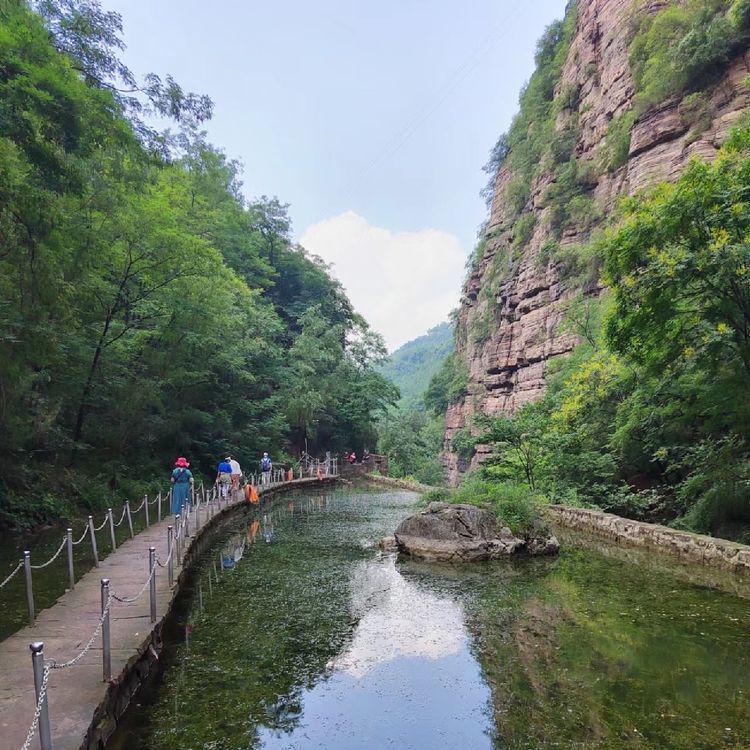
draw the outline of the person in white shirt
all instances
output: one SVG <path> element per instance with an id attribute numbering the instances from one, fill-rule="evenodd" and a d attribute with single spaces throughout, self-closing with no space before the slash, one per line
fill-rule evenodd
<path id="1" fill-rule="evenodd" d="M 238 491 L 239 487 L 239 482 L 242 475 L 240 464 L 232 456 L 228 456 L 226 460 L 231 466 L 231 483 L 233 491 Z"/>

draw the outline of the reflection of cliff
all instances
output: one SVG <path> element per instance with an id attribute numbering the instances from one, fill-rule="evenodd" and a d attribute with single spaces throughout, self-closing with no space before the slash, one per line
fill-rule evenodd
<path id="1" fill-rule="evenodd" d="M 457 481 L 460 461 L 451 443 L 459 430 L 469 426 L 473 413 L 509 413 L 543 395 L 549 362 L 570 352 L 578 340 L 561 326 L 565 309 L 577 293 L 596 294 L 599 288 L 595 272 L 573 281 L 566 264 L 573 248 L 586 243 L 593 229 L 612 211 L 619 197 L 664 180 L 675 179 L 692 156 L 712 158 L 730 128 L 750 102 L 750 90 L 745 82 L 750 70 L 750 57 L 746 52 L 727 63 L 725 75 L 699 98 L 700 112 L 686 100 L 671 99 L 637 117 L 619 167 L 605 161 L 612 142 L 612 123 L 623 122 L 623 114 L 632 117 L 634 86 L 628 59 L 632 9 L 642 15 L 655 12 L 669 3 L 660 0 L 579 0 L 572 40 L 555 89 L 555 102 L 561 102 L 548 137 L 555 148 L 569 148 L 578 183 L 575 198 L 565 194 L 565 171 L 545 154 L 519 210 L 509 199 L 519 182 L 508 158 L 498 172 L 482 254 L 464 285 L 456 333 L 457 356 L 468 366 L 468 393 L 447 409 L 444 453 L 450 478 Z M 473 464 L 481 462 L 485 450 L 479 445 Z M 560 209 L 568 213 L 564 223 L 559 220 Z"/>

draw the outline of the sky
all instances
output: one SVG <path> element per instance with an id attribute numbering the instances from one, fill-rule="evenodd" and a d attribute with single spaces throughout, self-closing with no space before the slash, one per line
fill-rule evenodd
<path id="1" fill-rule="evenodd" d="M 271 194 L 290 204 L 294 235 L 308 250 L 328 261 L 360 313 L 384 336 L 390 351 L 446 319 L 458 303 L 465 264 L 487 212 L 479 193 L 488 178 L 481 170 L 495 141 L 508 127 L 517 107 L 518 93 L 532 72 L 535 43 L 549 23 L 563 15 L 566 0 L 278 0 L 271 2 L 255 0 L 102 0 L 103 7 L 122 14 L 126 49 L 122 58 L 137 75 L 171 73 L 185 89 L 211 96 L 216 114 L 206 127 L 210 140 L 244 165 L 244 191 L 248 198 Z"/>

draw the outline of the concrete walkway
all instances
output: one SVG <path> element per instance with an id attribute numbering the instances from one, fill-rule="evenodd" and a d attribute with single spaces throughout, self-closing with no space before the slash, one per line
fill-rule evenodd
<path id="1" fill-rule="evenodd" d="M 167 559 L 167 526 L 175 520 L 165 519 L 128 540 L 84 576 L 51 607 L 39 613 L 34 626 L 25 628 L 0 643 L 0 750 L 21 750 L 33 719 L 36 703 L 29 643 L 43 640 L 45 658 L 61 663 L 75 657 L 85 646 L 97 626 L 101 611 L 101 578 L 110 578 L 110 591 L 124 597 L 136 596 L 148 577 L 148 549 L 155 546 L 159 560 Z M 91 648 L 81 660 L 69 668 L 52 670 L 48 689 L 49 711 L 55 750 L 72 750 L 80 748 L 97 707 L 104 700 L 108 686 L 102 679 L 102 636 L 98 636 Z M 117 678 L 149 637 L 155 625 L 150 622 L 149 588 L 135 603 L 127 605 L 114 601 L 110 613 L 112 676 Z M 156 581 L 158 625 L 164 617 L 177 590 L 169 588 L 167 570 L 157 566 Z M 175 582 L 178 577 L 188 546 L 196 536 L 194 517 L 190 518 L 188 543 L 183 545 L 181 561 L 175 560 Z M 229 503 L 222 503 L 222 516 L 229 508 L 246 502 L 238 492 L 237 498 Z M 281 486 L 309 486 L 319 482 L 305 478 Z M 201 531 L 206 526 L 208 514 L 204 506 L 201 513 Z M 39 748 L 38 730 L 29 748 Z"/>

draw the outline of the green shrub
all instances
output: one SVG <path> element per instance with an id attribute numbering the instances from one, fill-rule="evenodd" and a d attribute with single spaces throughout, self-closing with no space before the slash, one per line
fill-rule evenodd
<path id="1" fill-rule="evenodd" d="M 544 530 L 546 525 L 540 513 L 540 506 L 547 501 L 542 495 L 532 492 L 527 486 L 510 482 L 490 482 L 471 475 L 452 495 L 451 501 L 455 503 L 467 503 L 488 509 L 495 514 L 502 523 L 510 528 L 513 533 L 522 536 Z"/>
<path id="2" fill-rule="evenodd" d="M 680 92 L 698 90 L 721 73 L 730 57 L 747 41 L 749 12 L 747 0 L 729 3 L 725 0 L 689 0 L 684 3 L 668 5 L 654 16 L 646 16 L 640 22 L 630 46 L 630 61 L 636 88 L 636 110 L 640 113 Z"/>
<path id="3" fill-rule="evenodd" d="M 625 164 L 628 160 L 631 141 L 631 133 L 635 120 L 635 113 L 631 110 L 612 119 L 609 123 L 602 150 L 603 166 L 608 172 L 613 172 Z"/>
<path id="4" fill-rule="evenodd" d="M 422 498 L 425 503 L 434 502 L 450 502 L 452 499 L 453 492 L 450 488 L 438 487 L 440 488 L 435 488 L 423 494 Z"/>

